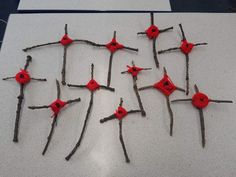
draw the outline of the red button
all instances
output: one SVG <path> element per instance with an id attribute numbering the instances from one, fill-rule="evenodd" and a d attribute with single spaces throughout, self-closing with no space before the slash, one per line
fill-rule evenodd
<path id="1" fill-rule="evenodd" d="M 65 46 L 70 44 L 74 41 L 70 38 L 69 38 L 67 34 L 65 34 L 60 41 L 61 44 Z"/>
<path id="2" fill-rule="evenodd" d="M 127 113 L 126 109 L 121 106 L 119 106 L 115 113 L 116 118 L 120 120 L 124 118 L 127 114 Z"/>
<path id="3" fill-rule="evenodd" d="M 181 47 L 181 51 L 185 54 L 189 54 L 194 46 L 194 44 L 193 43 L 189 43 L 187 40 L 183 40 L 180 49 Z"/>
<path id="4" fill-rule="evenodd" d="M 173 93 L 176 89 L 176 87 L 173 83 L 168 76 L 168 75 L 165 74 L 164 76 L 159 82 L 155 83 L 153 87 L 157 89 L 163 93 L 164 95 L 168 96 Z"/>
<path id="5" fill-rule="evenodd" d="M 89 81 L 86 86 L 90 91 L 94 91 L 100 88 L 100 85 L 93 79 Z"/>
<path id="6" fill-rule="evenodd" d="M 110 43 L 106 44 L 106 48 L 109 50 L 111 50 L 109 51 L 113 53 L 120 49 L 124 48 L 124 46 L 123 45 L 118 43 L 114 37 Z"/>
<path id="7" fill-rule="evenodd" d="M 30 82 L 31 79 L 29 74 L 26 70 L 22 70 L 16 74 L 15 79 L 19 84 L 25 84 L 29 82 Z"/>
<path id="8" fill-rule="evenodd" d="M 148 36 L 149 39 L 153 39 L 158 37 L 160 32 L 159 31 L 158 27 L 154 25 L 152 25 L 145 31 L 147 36 Z"/>
<path id="9" fill-rule="evenodd" d="M 192 98 L 192 102 L 193 106 L 194 106 L 199 109 L 205 108 L 209 103 L 209 99 L 208 96 L 202 93 L 198 92 L 199 93 L 194 94 Z"/>

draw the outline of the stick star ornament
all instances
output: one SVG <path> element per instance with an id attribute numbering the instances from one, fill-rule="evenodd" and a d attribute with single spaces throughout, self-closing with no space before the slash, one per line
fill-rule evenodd
<path id="1" fill-rule="evenodd" d="M 84 125 L 83 126 L 82 131 L 78 140 L 78 141 L 72 150 L 65 158 L 68 162 L 72 156 L 73 156 L 76 151 L 80 146 L 84 135 L 91 112 L 93 104 L 93 100 L 95 91 L 100 91 L 100 89 L 109 91 L 114 92 L 115 90 L 116 89 L 107 86 L 98 84 L 98 83 L 94 78 L 94 64 L 91 64 L 91 79 L 86 85 L 82 85 L 68 84 L 68 87 L 72 87 L 76 88 L 87 89 L 89 90 L 91 94 L 90 99 L 89 106 L 87 110 L 86 116 L 84 121 Z"/>
<path id="2" fill-rule="evenodd" d="M 26 61 L 26 65 L 25 63 L 24 69 L 22 69 L 14 76 L 3 78 L 3 80 L 8 80 L 15 79 L 15 80 L 20 86 L 20 95 L 16 98 L 18 98 L 18 101 L 16 115 L 14 131 L 13 142 L 18 142 L 19 127 L 20 121 L 21 111 L 22 105 L 24 98 L 24 90 L 26 85 L 30 83 L 31 80 L 36 81 L 47 81 L 44 77 L 43 79 L 37 78 L 32 78 L 27 70 L 31 61 L 32 61 L 32 57 L 28 55 Z"/>
<path id="3" fill-rule="evenodd" d="M 127 64 L 128 70 L 126 71 L 121 72 L 121 74 L 131 74 L 131 75 L 133 79 L 133 88 L 139 104 L 139 107 L 141 111 L 142 116 L 146 116 L 146 113 L 143 106 L 140 95 L 139 94 L 137 83 L 138 77 L 138 75 L 141 71 L 146 70 L 151 70 L 151 68 L 143 68 L 135 66 L 135 64 L 133 60 L 132 62 L 132 66 L 128 66 Z"/>
<path id="4" fill-rule="evenodd" d="M 172 51 L 180 51 L 185 55 L 186 61 L 186 79 L 185 77 L 186 81 L 186 95 L 190 94 L 189 93 L 189 55 L 196 46 L 207 45 L 207 43 L 194 43 L 196 44 L 187 41 L 182 25 L 183 24 L 179 24 L 179 25 L 181 32 L 182 36 L 182 40 L 180 45 L 179 47 L 175 47 L 164 50 L 162 50 L 158 51 L 158 54 L 161 54 L 166 53 Z"/>
<path id="5" fill-rule="evenodd" d="M 185 92 L 185 90 L 181 88 L 176 86 L 171 80 L 167 73 L 166 69 L 164 67 L 164 74 L 163 78 L 159 81 L 150 86 L 146 86 L 139 88 L 140 92 L 142 90 L 152 89 L 155 89 L 159 91 L 166 97 L 166 101 L 169 114 L 170 118 L 170 136 L 174 135 L 173 134 L 173 130 L 174 118 L 172 109 L 171 109 L 169 97 L 173 92 L 177 90 L 183 92 Z"/>
<path id="6" fill-rule="evenodd" d="M 205 127 L 204 118 L 203 109 L 205 109 L 208 105 L 210 103 L 234 103 L 230 100 L 219 100 L 211 99 L 205 94 L 199 91 L 199 90 L 196 84 L 194 87 L 196 93 L 191 97 L 193 98 L 182 99 L 178 99 L 170 101 L 173 103 L 180 102 L 191 102 L 193 106 L 197 109 L 198 109 L 199 113 L 201 129 L 202 141 L 202 147 L 204 148 L 206 143 L 205 136 Z"/>
<path id="7" fill-rule="evenodd" d="M 119 138 L 123 149 L 126 162 L 126 163 L 130 163 L 130 159 L 129 159 L 128 155 L 123 138 L 122 131 L 122 125 L 123 119 L 127 116 L 131 114 L 137 113 L 141 113 L 141 110 L 131 110 L 127 111 L 122 105 L 123 105 L 123 100 L 121 97 L 119 107 L 117 109 L 114 114 L 111 115 L 100 120 L 100 123 L 104 123 L 111 120 L 117 119 L 119 122 Z"/>
<path id="8" fill-rule="evenodd" d="M 159 62 L 157 57 L 156 42 L 158 38 L 159 35 L 170 30 L 173 30 L 173 27 L 169 27 L 164 29 L 159 29 L 154 23 L 154 16 L 153 11 L 151 14 L 150 12 L 151 22 L 151 26 L 147 27 L 149 28 L 144 31 L 146 32 L 138 32 L 137 35 L 146 35 L 150 41 L 151 40 L 152 40 L 153 50 L 153 56 L 156 67 L 159 68 Z"/>
<path id="9" fill-rule="evenodd" d="M 51 117 L 53 120 L 51 125 L 51 129 L 47 139 L 47 142 L 42 153 L 42 155 L 46 155 L 45 154 L 51 141 L 54 130 L 57 120 L 59 114 L 61 110 L 62 109 L 67 105 L 68 105 L 72 103 L 79 102 L 82 100 L 80 98 L 72 99 L 74 100 L 63 101 L 61 100 L 61 96 L 60 85 L 58 80 L 56 80 L 57 90 L 57 99 L 53 101 L 50 105 L 36 106 L 29 106 L 28 108 L 33 110 L 38 109 L 46 109 L 50 108 L 52 110 L 53 114 Z"/>

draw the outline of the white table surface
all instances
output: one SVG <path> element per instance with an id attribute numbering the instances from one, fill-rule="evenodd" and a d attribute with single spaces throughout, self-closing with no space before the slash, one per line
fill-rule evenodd
<path id="1" fill-rule="evenodd" d="M 21 0 L 19 4 L 18 10 L 150 10 L 167 11 L 171 11 L 170 3 L 169 0 L 118 0 L 66 0 L 39 0 L 41 1 L 33 0 Z"/>
<path id="2" fill-rule="evenodd" d="M 206 147 L 202 150 L 200 127 L 198 111 L 186 103 L 172 104 L 174 115 L 174 137 L 169 137 L 169 117 L 164 96 L 155 90 L 140 92 L 147 115 L 146 119 L 136 114 L 126 117 L 123 122 L 123 133 L 126 146 L 131 162 L 130 164 L 125 163 L 122 148 L 119 141 L 118 122 L 114 120 L 103 124 L 99 124 L 99 119 L 112 114 L 117 107 L 121 96 L 124 98 L 124 106 L 128 109 L 139 108 L 132 87 L 132 80 L 130 76 L 120 74 L 133 59 L 139 67 L 154 67 L 152 71 L 144 71 L 139 77 L 138 83 L 139 87 L 151 84 L 158 80 L 162 77 L 162 70 L 155 69 L 152 52 L 152 43 L 145 37 L 137 37 L 136 33 L 148 27 L 150 22 L 149 14 L 19 14 L 10 16 L 5 35 L 0 55 L 0 78 L 13 75 L 24 66 L 27 53 L 33 56 L 33 62 L 29 65 L 29 70 L 32 76 L 48 78 L 48 83 L 31 82 L 25 89 L 25 100 L 23 105 L 18 144 L 12 142 L 15 115 L 19 86 L 13 81 L 0 81 L 0 111 L 1 115 L 0 124 L 0 176 L 7 177 L 63 177 L 67 176 L 100 177 L 173 177 L 202 177 L 234 177 L 236 173 L 235 165 L 236 161 L 236 116 L 235 104 L 212 104 L 204 111 L 206 130 Z M 214 99 L 232 99 L 235 103 L 236 37 L 236 14 L 203 14 L 166 13 L 162 14 L 155 14 L 155 22 L 161 29 L 174 25 L 174 31 L 159 35 L 157 49 L 164 49 L 178 45 L 181 38 L 178 23 L 182 22 L 188 41 L 199 42 L 208 42 L 209 46 L 197 47 L 190 55 L 190 95 L 194 93 L 193 84 L 197 83 L 200 89 Z M 81 146 L 69 162 L 65 161 L 64 158 L 75 144 L 81 131 L 91 94 L 86 90 L 73 89 L 62 87 L 62 98 L 66 100 L 80 96 L 83 102 L 67 107 L 61 114 L 50 145 L 45 156 L 40 155 L 44 147 L 51 125 L 51 110 L 45 110 L 31 111 L 26 106 L 46 104 L 52 102 L 56 97 L 56 91 L 55 78 L 60 78 L 63 51 L 62 47 L 53 46 L 37 49 L 24 53 L 21 49 L 36 44 L 52 41 L 57 41 L 64 34 L 64 23 L 68 24 L 69 35 L 73 38 L 81 38 L 103 43 L 110 41 L 114 30 L 117 30 L 117 38 L 121 43 L 140 49 L 138 54 L 124 51 L 119 51 L 114 55 L 111 85 L 116 88 L 116 92 L 101 91 L 95 92 L 94 104 L 86 133 Z M 88 46 L 75 44 L 68 48 L 67 77 L 68 83 L 84 84 L 90 79 L 90 63 L 95 63 L 95 79 L 102 84 L 106 84 L 106 77 L 109 58 L 109 51 Z M 166 66 L 170 76 L 176 85 L 185 87 L 185 58 L 181 53 L 175 52 L 159 56 L 161 67 Z M 186 98 L 183 93 L 175 92 L 169 99 Z"/>

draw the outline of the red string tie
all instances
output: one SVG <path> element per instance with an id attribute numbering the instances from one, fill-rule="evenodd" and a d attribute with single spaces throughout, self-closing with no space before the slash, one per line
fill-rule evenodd
<path id="1" fill-rule="evenodd" d="M 115 113 L 116 118 L 120 120 L 124 118 L 127 114 L 127 113 L 126 109 L 121 106 L 119 106 Z"/>
<path id="2" fill-rule="evenodd" d="M 22 70 L 15 75 L 15 80 L 20 84 L 25 84 L 29 82 L 30 82 L 31 79 L 29 74 L 26 70 L 20 69 Z"/>

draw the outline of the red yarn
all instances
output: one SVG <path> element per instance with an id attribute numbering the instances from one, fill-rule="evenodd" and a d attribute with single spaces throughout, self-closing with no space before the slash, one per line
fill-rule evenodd
<path id="1" fill-rule="evenodd" d="M 109 50 L 111 50 L 109 51 L 113 53 L 120 49 L 124 48 L 124 46 L 123 45 L 118 43 L 114 37 L 110 43 L 106 44 L 106 48 Z"/>
<path id="2" fill-rule="evenodd" d="M 50 105 L 51 110 L 54 112 L 53 116 L 51 117 L 55 117 L 66 104 L 67 103 L 59 99 L 58 99 L 56 100 L 51 104 Z"/>
<path id="3" fill-rule="evenodd" d="M 189 54 L 194 46 L 194 44 L 192 43 L 190 43 L 186 40 L 182 40 L 181 47 L 180 46 L 181 51 L 185 54 Z"/>
<path id="4" fill-rule="evenodd" d="M 93 79 L 92 79 L 87 83 L 86 87 L 91 91 L 94 91 L 100 88 L 100 85 Z"/>
<path id="5" fill-rule="evenodd" d="M 31 79 L 29 73 L 25 70 L 20 69 L 22 70 L 15 75 L 15 80 L 20 84 L 25 84 L 29 82 L 30 82 Z"/>
<path id="6" fill-rule="evenodd" d="M 128 68 L 127 73 L 128 71 L 131 75 L 132 73 L 132 76 L 136 77 L 137 76 L 139 72 L 143 70 L 144 69 L 136 66 L 132 66 L 132 67 L 127 65 Z"/>
<path id="7" fill-rule="evenodd" d="M 61 37 L 60 43 L 65 46 L 71 44 L 73 41 L 71 38 L 70 39 L 66 33 L 62 38 Z"/>
<path id="8" fill-rule="evenodd" d="M 164 95 L 168 96 L 173 93 L 176 89 L 176 87 L 170 79 L 168 75 L 166 74 L 164 74 L 164 76 L 159 82 L 155 83 L 153 87 L 157 89 L 163 93 Z"/>
<path id="9" fill-rule="evenodd" d="M 194 106 L 199 109 L 205 108 L 209 103 L 209 99 L 208 96 L 200 92 L 199 92 L 195 94 L 194 94 L 192 98 L 192 102 L 193 106 Z"/>
<path id="10" fill-rule="evenodd" d="M 127 114 L 127 113 L 126 109 L 121 106 L 119 106 L 115 113 L 116 118 L 120 120 L 124 118 Z"/>
<path id="11" fill-rule="evenodd" d="M 144 32 L 146 32 L 146 36 L 147 35 L 149 39 L 153 39 L 158 37 L 160 33 L 158 27 L 154 25 L 152 25 Z"/>

